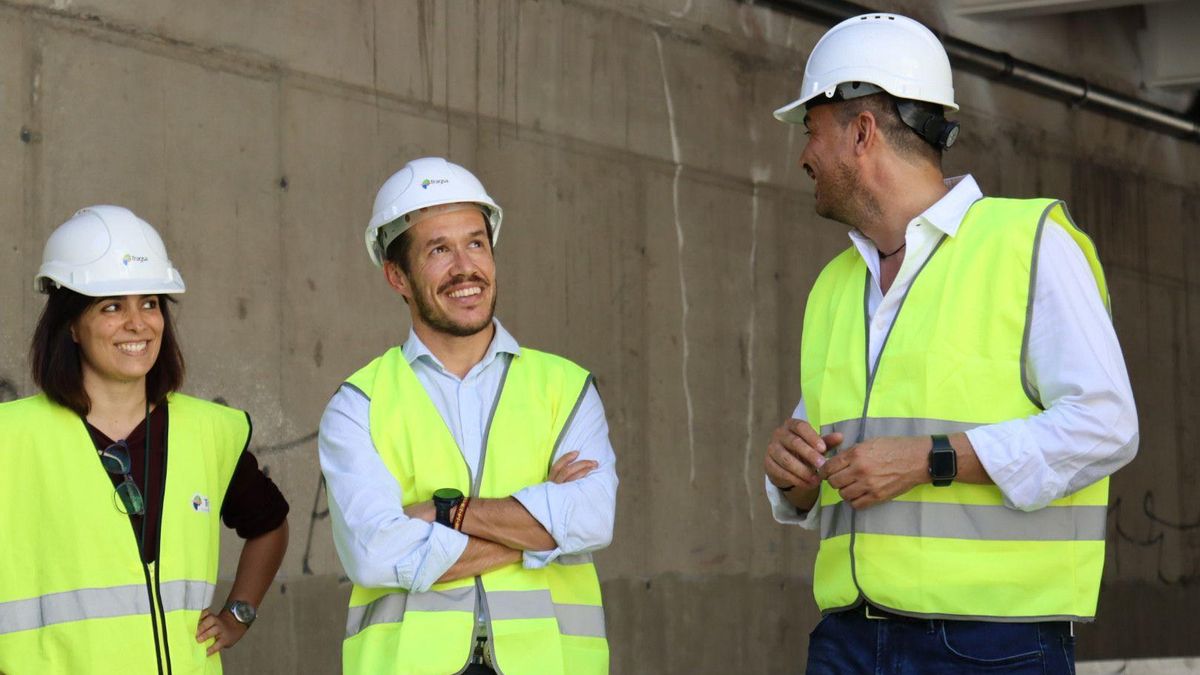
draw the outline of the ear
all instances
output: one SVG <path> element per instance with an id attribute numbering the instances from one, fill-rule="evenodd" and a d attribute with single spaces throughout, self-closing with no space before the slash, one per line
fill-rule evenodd
<path id="1" fill-rule="evenodd" d="M 79 342 L 76 332 L 75 324 L 72 323 L 69 329 L 71 337 L 74 343 L 78 344 Z"/>
<path id="2" fill-rule="evenodd" d="M 410 281 L 408 277 L 399 266 L 389 260 L 384 262 L 383 268 L 388 284 L 399 293 L 407 300 L 411 299 L 413 294 Z"/>
<path id="3" fill-rule="evenodd" d="M 870 110 L 863 110 L 852 120 L 850 131 L 853 142 L 855 154 L 862 155 L 872 149 L 879 140 L 880 136 L 876 118 Z"/>

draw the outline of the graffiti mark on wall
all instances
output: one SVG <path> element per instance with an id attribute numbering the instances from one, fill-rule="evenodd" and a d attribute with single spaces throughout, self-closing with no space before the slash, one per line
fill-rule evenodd
<path id="1" fill-rule="evenodd" d="M 1159 581 L 1166 585 L 1189 585 L 1200 581 L 1200 569 L 1194 568 L 1189 572 L 1174 574 L 1168 572 L 1170 561 L 1165 557 L 1169 554 L 1167 537 L 1181 537 L 1190 532 L 1200 532 L 1200 515 L 1193 520 L 1179 520 L 1165 517 L 1155 509 L 1155 492 L 1146 490 L 1143 497 L 1140 513 L 1133 508 L 1127 508 L 1122 497 L 1115 498 L 1109 509 L 1109 519 L 1116 534 L 1116 544 L 1114 551 L 1116 571 L 1120 574 L 1121 562 L 1121 549 L 1124 544 L 1143 549 L 1152 549 L 1156 556 L 1156 575 Z M 1136 520 L 1144 520 L 1144 534 L 1136 534 L 1125 521 L 1131 517 Z"/>
<path id="2" fill-rule="evenodd" d="M 319 475 L 311 512 L 304 553 L 302 560 L 302 575 L 313 575 L 314 572 L 310 565 L 310 559 L 315 529 L 318 522 L 328 519 L 329 511 L 325 494 L 325 483 L 323 475 Z"/>
<path id="3" fill-rule="evenodd" d="M 314 538 L 317 532 L 319 522 L 327 520 L 329 516 L 324 478 L 319 472 L 313 498 L 305 540 L 304 553 L 302 559 L 302 574 L 309 576 L 316 574 L 311 564 L 311 560 Z M 312 442 L 317 438 L 318 432 L 314 431 L 293 439 L 274 444 L 253 447 L 252 452 L 261 460 L 267 457 L 291 450 Z M 264 463 L 263 470 L 268 469 Z"/>

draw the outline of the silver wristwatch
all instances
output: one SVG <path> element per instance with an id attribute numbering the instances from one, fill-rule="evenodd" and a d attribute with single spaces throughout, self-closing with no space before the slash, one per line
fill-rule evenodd
<path id="1" fill-rule="evenodd" d="M 248 627 L 255 621 L 257 614 L 256 608 L 251 604 L 242 600 L 234 600 L 227 603 L 224 608 L 240 623 Z"/>

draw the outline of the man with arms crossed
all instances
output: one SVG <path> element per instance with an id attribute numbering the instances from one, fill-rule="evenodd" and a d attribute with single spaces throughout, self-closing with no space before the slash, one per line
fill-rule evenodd
<path id="1" fill-rule="evenodd" d="M 380 188 L 366 235 L 367 251 L 408 307 L 413 325 L 408 338 L 348 378 L 329 403 L 320 425 L 319 454 L 328 490 L 336 548 L 353 585 L 343 657 L 345 673 L 605 673 L 609 663 L 600 590 L 590 552 L 606 547 L 611 539 L 618 480 L 602 404 L 589 372 L 563 358 L 521 347 L 493 316 L 497 293 L 493 247 L 503 212 L 470 172 L 439 157 L 411 161 Z"/>
<path id="2" fill-rule="evenodd" d="M 1138 440 L 1136 412 L 1122 355 L 1110 319 L 1106 283 L 1092 241 L 1073 224 L 1062 201 L 985 198 L 971 176 L 943 179 L 940 157 L 959 131 L 943 114 L 957 109 L 946 52 L 929 29 L 900 15 L 874 14 L 849 19 L 830 30 L 810 53 L 799 99 L 775 113 L 780 120 L 804 125 L 809 139 L 799 161 L 815 183 L 816 213 L 850 226 L 852 246 L 827 265 L 810 291 L 800 349 L 802 398 L 792 418 L 774 432 L 765 456 L 766 487 L 776 520 L 820 529 L 821 542 L 812 583 L 823 618 L 810 637 L 809 673 L 1074 672 L 1072 622 L 1093 620 L 1103 564 L 1108 476 L 1133 458 Z"/>

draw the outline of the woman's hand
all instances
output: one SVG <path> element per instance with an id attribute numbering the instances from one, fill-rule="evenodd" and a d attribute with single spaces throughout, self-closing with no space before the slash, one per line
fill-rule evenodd
<path id="1" fill-rule="evenodd" d="M 207 655 L 210 656 L 235 645 L 247 632 L 248 626 L 237 621 L 230 612 L 223 610 L 217 614 L 213 614 L 206 608 L 201 614 L 196 637 L 197 643 L 203 643 L 211 638 L 215 638 L 215 642 L 207 648 Z"/>

